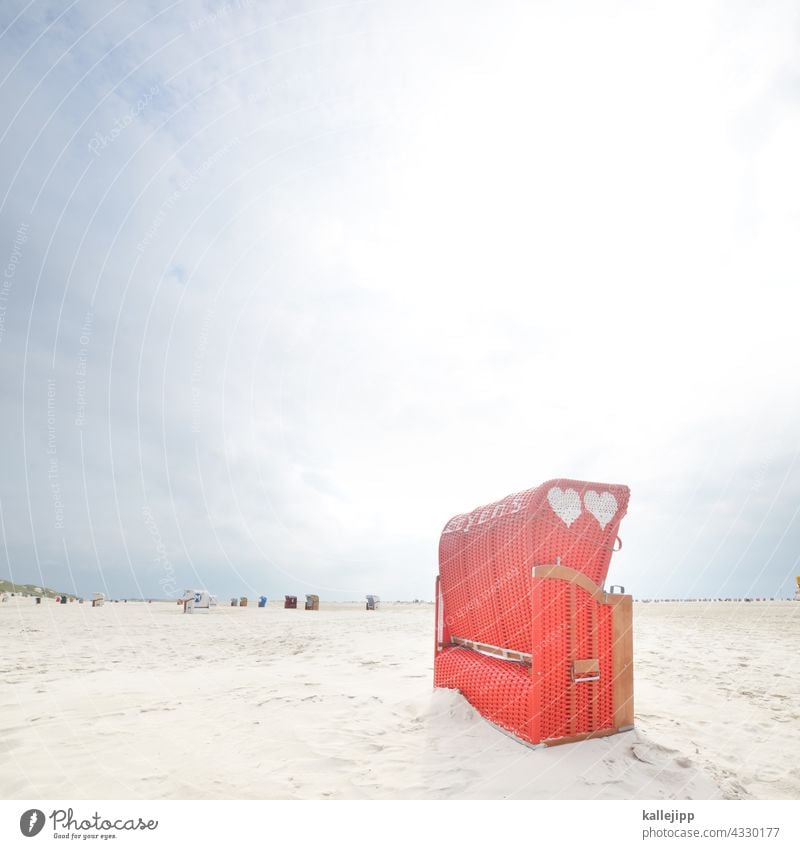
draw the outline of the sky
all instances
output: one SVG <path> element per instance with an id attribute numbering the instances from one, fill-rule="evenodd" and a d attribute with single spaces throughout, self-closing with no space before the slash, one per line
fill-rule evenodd
<path id="1" fill-rule="evenodd" d="M 794 2 L 473 2 L 469 0 L 58 2 L 3 1 L 0 7 L 0 540 L 0 577 L 111 597 L 176 596 L 188 587 L 205 587 L 221 596 L 317 593 L 328 599 L 432 599 L 441 529 L 451 516 L 557 477 L 627 484 L 633 493 L 608 578 L 639 597 L 788 596 L 800 571 L 800 346 L 797 339 L 800 193 L 800 9 Z"/>

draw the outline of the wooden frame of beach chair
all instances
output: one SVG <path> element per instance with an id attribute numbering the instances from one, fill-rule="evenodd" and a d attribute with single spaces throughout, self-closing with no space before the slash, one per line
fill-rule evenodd
<path id="1" fill-rule="evenodd" d="M 319 596 L 312 594 L 306 594 L 305 610 L 319 611 Z"/>
<path id="2" fill-rule="evenodd" d="M 443 531 L 439 548 L 440 572 L 436 582 L 434 686 L 458 689 L 484 717 L 505 732 L 530 745 L 552 745 L 616 733 L 633 727 L 632 597 L 623 593 L 606 593 L 603 588 L 620 523 L 627 509 L 629 490 L 623 486 L 558 479 L 449 520 Z"/>
<path id="3" fill-rule="evenodd" d="M 284 609 L 297 609 L 297 597 L 295 596 L 285 595 Z"/>

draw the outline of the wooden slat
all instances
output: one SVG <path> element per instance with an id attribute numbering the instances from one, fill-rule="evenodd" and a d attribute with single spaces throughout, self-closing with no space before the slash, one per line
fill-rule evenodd
<path id="1" fill-rule="evenodd" d="M 628 595 L 608 595 L 607 600 L 612 606 L 612 657 L 614 724 L 618 729 L 634 725 L 633 668 L 632 597 Z"/>
<path id="2" fill-rule="evenodd" d="M 542 741 L 542 745 L 549 747 L 559 745 L 608 736 L 630 729 L 628 728 L 613 728 L 609 729 L 605 729 L 568 736 L 560 738 L 548 739 Z"/>
<path id="3" fill-rule="evenodd" d="M 514 650 L 508 649 L 463 638 L 455 637 L 450 637 L 450 644 L 459 646 L 506 660 L 521 663 L 527 665 L 531 665 L 532 659 L 532 655 Z"/>

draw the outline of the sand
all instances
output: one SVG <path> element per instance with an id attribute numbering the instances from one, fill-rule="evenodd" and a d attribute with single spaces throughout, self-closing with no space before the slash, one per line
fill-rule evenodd
<path id="1" fill-rule="evenodd" d="M 183 615 L 175 604 L 59 605 L 16 597 L 0 606 L 0 798 L 112 799 L 117 798 L 221 798 L 334 799 L 393 798 L 636 799 L 798 798 L 800 794 L 800 670 L 796 661 L 800 638 L 800 603 L 642 604 L 635 605 L 637 729 L 614 737 L 546 749 L 531 750 L 489 726 L 455 691 L 432 691 L 432 605 L 395 604 L 370 614 L 360 605 L 322 605 L 321 611 L 219 607 L 204 615 Z"/>

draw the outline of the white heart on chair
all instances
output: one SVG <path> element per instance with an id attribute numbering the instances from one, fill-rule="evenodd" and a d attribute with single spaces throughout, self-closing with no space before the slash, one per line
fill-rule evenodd
<path id="1" fill-rule="evenodd" d="M 580 515 L 582 511 L 580 499 L 578 492 L 572 489 L 568 489 L 563 491 L 558 487 L 553 487 L 548 492 L 547 499 L 551 507 L 557 516 L 569 527 Z"/>
<path id="2" fill-rule="evenodd" d="M 599 494 L 592 490 L 587 490 L 584 496 L 584 504 L 586 508 L 597 520 L 603 530 L 615 515 L 618 507 L 617 501 L 612 493 L 607 491 Z"/>

